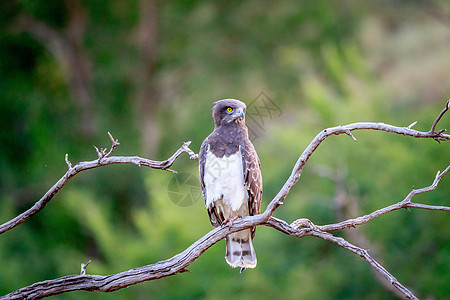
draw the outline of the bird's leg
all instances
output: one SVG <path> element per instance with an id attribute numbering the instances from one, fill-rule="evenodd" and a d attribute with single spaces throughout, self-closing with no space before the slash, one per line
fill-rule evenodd
<path id="1" fill-rule="evenodd" d="M 226 226 L 226 225 L 231 229 L 233 221 L 238 220 L 236 219 L 243 218 L 239 215 L 236 216 L 227 218 L 222 224 L 222 226 Z"/>

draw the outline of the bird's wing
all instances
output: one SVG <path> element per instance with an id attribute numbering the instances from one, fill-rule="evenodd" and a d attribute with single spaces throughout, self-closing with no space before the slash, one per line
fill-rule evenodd
<path id="1" fill-rule="evenodd" d="M 203 142 L 200 149 L 199 154 L 199 170 L 200 182 L 205 203 L 208 213 L 211 224 L 215 227 L 221 225 L 224 221 L 224 216 L 218 213 L 216 207 L 212 204 L 209 208 L 207 205 L 207 197 L 206 186 L 204 180 L 206 160 L 209 142 L 207 137 Z"/>
<path id="2" fill-rule="evenodd" d="M 260 213 L 261 202 L 262 196 L 262 180 L 260 164 L 259 158 L 253 145 L 250 141 L 248 141 L 241 146 L 241 150 L 243 166 L 244 178 L 244 182 L 248 192 L 249 200 L 248 198 L 249 211 L 249 215 L 256 215 Z M 253 226 L 252 231 L 252 235 L 254 237 L 255 229 Z"/>
<path id="3" fill-rule="evenodd" d="M 200 149 L 198 157 L 199 163 L 199 170 L 200 182 L 203 195 L 206 204 L 206 191 L 204 179 L 206 160 L 206 153 L 208 146 L 208 138 L 206 138 L 203 142 Z"/>

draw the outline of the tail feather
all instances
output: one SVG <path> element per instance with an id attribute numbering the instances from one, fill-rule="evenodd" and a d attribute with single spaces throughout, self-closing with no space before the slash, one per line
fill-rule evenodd
<path id="1" fill-rule="evenodd" d="M 226 239 L 226 260 L 229 265 L 234 268 L 236 267 L 247 268 L 255 268 L 257 263 L 256 254 L 253 245 L 251 235 L 251 230 L 246 230 L 246 231 L 234 233 L 229 235 Z"/>

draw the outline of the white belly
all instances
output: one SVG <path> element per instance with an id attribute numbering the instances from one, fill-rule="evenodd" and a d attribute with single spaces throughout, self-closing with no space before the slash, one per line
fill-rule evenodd
<path id="1" fill-rule="evenodd" d="M 242 158 L 240 151 L 228 157 L 217 158 L 216 156 L 209 151 L 207 151 L 205 166 L 204 179 L 207 199 L 206 200 L 206 205 L 208 209 L 212 204 L 222 206 L 226 212 L 225 217 L 235 216 L 239 214 L 242 216 L 248 215 L 248 193 L 244 184 Z M 218 199 L 220 203 L 215 203 Z"/>

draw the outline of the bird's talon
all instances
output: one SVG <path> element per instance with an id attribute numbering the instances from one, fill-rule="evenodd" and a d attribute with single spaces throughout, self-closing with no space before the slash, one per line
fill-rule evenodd
<path id="1" fill-rule="evenodd" d="M 237 219 L 242 217 L 239 215 L 237 216 L 228 218 L 222 223 L 222 227 L 223 226 L 227 225 L 229 228 L 230 229 L 231 229 L 233 221 L 237 220 Z"/>

